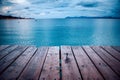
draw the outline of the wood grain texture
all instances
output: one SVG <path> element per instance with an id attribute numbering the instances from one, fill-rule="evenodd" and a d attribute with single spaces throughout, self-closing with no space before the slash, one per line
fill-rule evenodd
<path id="1" fill-rule="evenodd" d="M 18 45 L 14 45 L 16 46 L 11 46 L 2 51 L 0 51 L 0 59 L 1 59 L 7 55 L 7 54 L 11 53 L 14 49 L 18 47 Z"/>
<path id="2" fill-rule="evenodd" d="M 114 57 L 120 61 L 120 53 L 109 46 L 103 46 L 101 47 Z"/>
<path id="3" fill-rule="evenodd" d="M 91 59 L 94 63 L 98 69 L 103 75 L 106 80 L 120 80 L 120 77 L 117 75 L 116 75 L 115 71 L 114 73 L 112 69 L 111 71 L 111 68 L 98 56 L 89 46 L 85 46 L 83 47 L 87 54 Z"/>
<path id="4" fill-rule="evenodd" d="M 112 48 L 113 48 L 119 52 L 120 52 L 120 46 L 112 46 Z"/>
<path id="5" fill-rule="evenodd" d="M 5 57 L 0 61 L 0 74 L 13 62 L 18 58 L 27 47 L 23 46 L 25 47 L 21 46 L 18 46 L 20 47 L 16 47 L 18 48 L 16 49 Z"/>
<path id="6" fill-rule="evenodd" d="M 94 46 L 92 47 L 96 52 L 108 65 L 119 75 L 120 75 L 120 62 L 116 59 L 113 57 L 108 53 L 104 50 L 98 46 Z"/>
<path id="7" fill-rule="evenodd" d="M 0 51 L 4 50 L 6 48 L 10 46 L 8 45 L 0 45 Z"/>
<path id="8" fill-rule="evenodd" d="M 94 65 L 86 54 L 81 47 L 72 47 L 74 54 L 80 69 L 81 73 L 83 77 L 83 80 L 105 80 L 103 78 L 98 71 Z"/>
<path id="9" fill-rule="evenodd" d="M 82 80 L 81 77 L 81 75 L 78 68 L 75 60 L 73 54 L 71 50 L 71 47 L 69 46 L 62 46 L 61 49 L 61 53 L 62 67 L 62 80 Z"/>
<path id="10" fill-rule="evenodd" d="M 48 54 L 47 54 L 45 62 L 40 76 L 39 80 L 59 80 L 60 79 L 59 74 L 59 47 L 49 47 Z"/>
<path id="11" fill-rule="evenodd" d="M 118 45 L 116 49 L 116 46 L 92 46 L 68 46 L 60 46 L 62 47 L 55 46 L 47 47 L 49 46 L 44 47 L 42 46 L 38 48 L 37 47 L 29 46 L 10 45 L 10 46 L 4 45 L 6 46 L 2 45 L 0 47 L 0 80 L 120 80 L 120 68 L 119 70 L 120 64 L 119 57 L 120 53 L 118 49 L 119 49 L 119 47 Z"/>
<path id="12" fill-rule="evenodd" d="M 48 47 L 40 47 L 40 49 L 39 47 L 37 51 L 30 61 L 20 76 L 18 80 L 38 80 L 40 73 L 42 69 L 43 64 L 46 56 L 47 55 Z"/>
<path id="13" fill-rule="evenodd" d="M 16 59 L 16 61 L 9 66 L 2 74 L 1 76 L 0 74 L 0 79 L 5 80 L 16 80 L 22 71 L 29 60 L 36 50 L 36 48 L 34 47 L 29 47 L 20 57 Z"/>

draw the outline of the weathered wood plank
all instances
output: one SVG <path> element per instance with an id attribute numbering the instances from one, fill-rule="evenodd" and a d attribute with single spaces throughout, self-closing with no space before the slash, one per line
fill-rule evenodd
<path id="1" fill-rule="evenodd" d="M 43 64 L 46 56 L 47 55 L 48 47 L 41 47 L 40 49 L 39 47 L 37 51 L 30 61 L 27 66 L 24 70 L 20 76 L 18 80 L 38 80 L 40 73 L 42 69 Z"/>
<path id="2" fill-rule="evenodd" d="M 27 47 L 23 46 L 20 46 L 18 47 L 12 52 L 3 58 L 1 59 L 0 64 L 0 75 L 12 62 L 18 58 Z"/>
<path id="3" fill-rule="evenodd" d="M 8 47 L 10 45 L 0 45 L 0 51 L 1 51 Z"/>
<path id="4" fill-rule="evenodd" d="M 112 48 L 113 48 L 119 52 L 120 52 L 120 46 L 112 46 Z"/>
<path id="5" fill-rule="evenodd" d="M 16 80 L 14 79 L 23 80 L 47 80 L 60 80 L 61 78 L 60 74 L 59 57 L 59 47 L 50 47 L 50 49 L 49 49 L 46 47 L 42 47 L 38 49 L 34 48 L 36 47 L 32 47 L 16 46 L 18 45 L 5 47 L 3 46 L 5 45 L 1 46 L 0 47 L 0 58 L 1 56 L 0 63 L 0 80 Z M 116 56 L 119 55 L 120 55 L 119 48 L 113 47 L 107 46 L 107 48 L 104 46 L 100 47 L 96 46 L 97 47 L 92 47 L 86 46 L 82 48 L 78 46 L 78 47 L 63 46 L 61 48 L 62 70 L 62 80 L 82 80 L 80 79 L 87 80 L 103 80 L 103 78 L 106 80 L 120 80 L 119 74 L 120 76 L 120 72 L 119 65 L 120 67 L 119 57 Z M 82 79 L 81 77 L 82 74 Z"/>
<path id="6" fill-rule="evenodd" d="M 0 59 L 1 59 L 11 52 L 19 46 L 17 45 L 13 45 L 15 46 L 11 46 L 0 52 Z"/>
<path id="7" fill-rule="evenodd" d="M 3 80 L 16 80 L 24 68 L 26 64 L 27 64 L 29 60 L 36 50 L 36 48 L 34 47 L 30 47 L 18 58 L 17 59 L 17 60 L 10 65 L 2 74 L 1 76 L 0 74 L 0 79 Z"/>
<path id="8" fill-rule="evenodd" d="M 103 75 L 106 80 L 120 80 L 120 77 L 115 74 L 115 72 L 113 72 L 113 70 L 100 58 L 89 46 L 85 46 L 83 47 L 86 52 L 86 53 L 91 59 L 94 63 L 98 69 Z"/>
<path id="9" fill-rule="evenodd" d="M 120 65 L 120 62 L 113 57 L 108 53 L 98 46 L 94 46 L 92 47 L 96 52 L 108 65 L 119 75 L 120 75 L 120 67 L 119 69 Z"/>
<path id="10" fill-rule="evenodd" d="M 83 75 L 83 80 L 105 80 L 103 78 L 98 71 L 94 65 L 86 54 L 81 47 L 74 47 L 76 46 L 72 47 L 74 54 L 78 64 L 81 71 L 82 77 Z"/>
<path id="11" fill-rule="evenodd" d="M 120 53 L 109 46 L 103 46 L 101 47 L 114 57 L 120 61 Z"/>
<path id="12" fill-rule="evenodd" d="M 71 47 L 69 46 L 62 46 L 61 49 L 61 53 L 62 67 L 62 80 L 82 80 L 81 77 L 81 75 L 78 68 L 75 60 L 73 54 L 71 50 Z"/>
<path id="13" fill-rule="evenodd" d="M 59 74 L 59 47 L 49 47 L 48 54 L 47 54 L 45 62 L 41 73 L 40 78 L 39 80 L 59 80 L 60 79 Z"/>

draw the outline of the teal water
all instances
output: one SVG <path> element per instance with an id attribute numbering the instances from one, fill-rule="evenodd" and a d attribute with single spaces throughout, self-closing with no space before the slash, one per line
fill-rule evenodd
<path id="1" fill-rule="evenodd" d="M 109 45 L 120 46 L 120 19 L 43 19 L 40 20 L 0 20 L 0 45 L 7 44 L 13 44 L 26 45 L 45 46 L 52 46 L 69 45 L 105 45 Z"/>

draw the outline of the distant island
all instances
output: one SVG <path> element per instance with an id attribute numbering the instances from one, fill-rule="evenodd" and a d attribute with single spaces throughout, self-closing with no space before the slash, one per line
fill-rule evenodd
<path id="1" fill-rule="evenodd" d="M 110 16 L 106 17 L 108 16 L 102 17 L 89 17 L 85 16 L 75 17 L 68 17 L 70 16 L 66 17 L 66 19 L 85 19 L 83 18 L 92 19 L 92 18 L 99 19 L 120 19 L 120 17 L 112 17 Z"/>
<path id="2" fill-rule="evenodd" d="M 10 16 L 0 15 L 0 19 L 34 19 L 32 18 L 26 18 L 18 17 Z"/>

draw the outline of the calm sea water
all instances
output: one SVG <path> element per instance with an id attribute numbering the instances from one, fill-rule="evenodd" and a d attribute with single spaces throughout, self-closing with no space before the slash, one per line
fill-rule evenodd
<path id="1" fill-rule="evenodd" d="M 45 19 L 43 20 L 0 20 L 0 45 L 7 44 L 13 44 L 26 45 L 45 46 L 51 46 L 70 45 L 108 45 L 120 46 L 120 19 Z"/>

